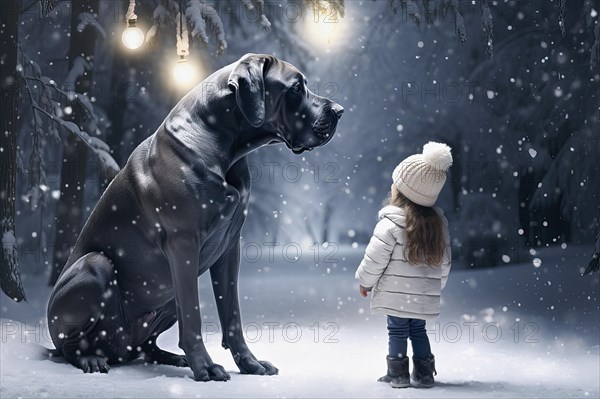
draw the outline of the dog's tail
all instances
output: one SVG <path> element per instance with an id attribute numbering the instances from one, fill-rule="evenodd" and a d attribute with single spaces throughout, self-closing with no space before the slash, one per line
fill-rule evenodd
<path id="1" fill-rule="evenodd" d="M 50 349 L 46 348 L 46 353 L 49 358 L 63 357 L 63 354 L 61 350 L 59 349 Z"/>

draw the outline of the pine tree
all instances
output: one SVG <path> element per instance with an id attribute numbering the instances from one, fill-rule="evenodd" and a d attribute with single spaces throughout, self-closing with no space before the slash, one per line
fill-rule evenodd
<path id="1" fill-rule="evenodd" d="M 0 40 L 2 52 L 0 56 L 0 76 L 2 88 L 0 111 L 2 118 L 0 118 L 0 155 L 2 159 L 0 163 L 0 231 L 1 244 L 0 251 L 0 274 L 1 288 L 8 296 L 16 301 L 25 300 L 25 294 L 22 284 L 18 267 L 17 244 L 15 230 L 15 204 L 17 167 L 16 146 L 18 105 L 17 50 L 19 14 L 21 1 L 10 1 L 0 6 Z"/>

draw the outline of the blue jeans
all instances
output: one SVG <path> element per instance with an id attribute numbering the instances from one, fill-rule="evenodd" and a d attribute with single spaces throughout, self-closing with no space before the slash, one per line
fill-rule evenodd
<path id="1" fill-rule="evenodd" d="M 413 356 L 417 358 L 428 358 L 432 354 L 429 341 L 425 328 L 426 320 L 403 318 L 387 315 L 387 324 L 389 339 L 389 357 L 402 357 L 407 356 L 407 338 L 410 338 L 413 351 Z"/>

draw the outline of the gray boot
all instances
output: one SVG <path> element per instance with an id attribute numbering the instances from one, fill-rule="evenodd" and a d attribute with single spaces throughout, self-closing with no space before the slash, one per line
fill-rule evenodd
<path id="1" fill-rule="evenodd" d="M 413 357 L 413 361 L 414 367 L 411 377 L 414 383 L 414 386 L 418 388 L 430 388 L 434 386 L 434 375 L 438 375 L 435 369 L 435 359 L 432 354 L 429 358 L 417 358 Z"/>
<path id="2" fill-rule="evenodd" d="M 410 387 L 409 360 L 406 356 L 401 358 L 386 356 L 387 364 L 387 374 L 377 380 L 380 382 L 390 383 L 393 388 L 401 388 Z"/>

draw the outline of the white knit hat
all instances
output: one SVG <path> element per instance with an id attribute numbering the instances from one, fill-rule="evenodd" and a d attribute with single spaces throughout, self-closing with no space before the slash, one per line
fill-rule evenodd
<path id="1" fill-rule="evenodd" d="M 446 144 L 434 142 L 430 142 L 424 145 L 422 154 L 417 154 L 410 156 L 401 162 L 394 170 L 392 176 L 393 181 L 398 190 L 405 196 L 412 201 L 420 205 L 430 207 L 435 203 L 442 188 L 446 180 L 446 172 L 453 162 L 451 152 L 451 148 Z"/>

